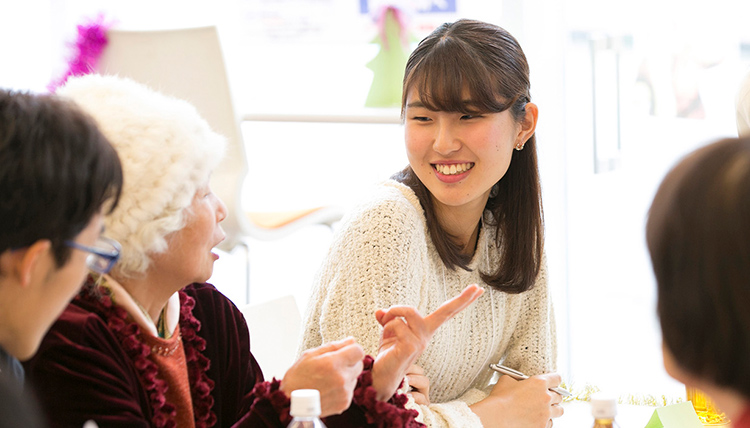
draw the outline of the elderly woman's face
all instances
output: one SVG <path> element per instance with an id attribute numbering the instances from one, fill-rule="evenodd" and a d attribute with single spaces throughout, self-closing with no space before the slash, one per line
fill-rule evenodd
<path id="1" fill-rule="evenodd" d="M 212 192 L 207 184 L 197 190 L 192 202 L 185 212 L 185 227 L 167 237 L 169 249 L 159 259 L 159 269 L 168 269 L 175 278 L 180 278 L 185 285 L 195 282 L 206 282 L 212 274 L 214 261 L 218 259 L 218 255 L 211 250 L 226 238 L 224 232 L 219 224 L 226 216 L 227 212 L 226 205 Z"/>

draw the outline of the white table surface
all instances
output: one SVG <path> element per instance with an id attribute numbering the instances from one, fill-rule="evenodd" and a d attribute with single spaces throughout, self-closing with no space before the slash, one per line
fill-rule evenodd
<path id="1" fill-rule="evenodd" d="M 590 404 L 587 402 L 574 401 L 563 404 L 565 411 L 562 417 L 555 419 L 553 426 L 555 428 L 589 428 L 593 427 L 593 419 L 591 412 Z M 618 414 L 615 420 L 620 428 L 644 428 L 654 412 L 655 407 L 618 404 Z"/>

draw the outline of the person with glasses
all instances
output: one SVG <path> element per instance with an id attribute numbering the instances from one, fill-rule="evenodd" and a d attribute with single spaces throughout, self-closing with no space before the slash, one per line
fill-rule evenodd
<path id="1" fill-rule="evenodd" d="M 72 103 L 52 95 L 40 95 L 0 89 L 0 378 L 21 388 L 26 375 L 19 361 L 27 360 L 36 352 L 45 333 L 79 290 L 89 269 L 108 270 L 118 257 L 118 245 L 101 237 L 103 226 L 103 214 L 116 207 L 123 181 L 121 166 L 117 154 L 90 117 Z"/>
<path id="2" fill-rule="evenodd" d="M 251 351 L 248 329 L 241 312 L 208 281 L 218 256 L 212 249 L 226 237 L 219 223 L 227 216 L 226 207 L 210 189 L 209 177 L 222 156 L 225 140 L 212 131 L 190 103 L 160 94 L 133 81 L 112 76 L 90 75 L 71 79 L 57 92 L 89 111 L 122 158 L 125 184 L 118 207 L 104 219 L 108 235 L 122 244 L 119 259 L 109 274 L 91 273 L 83 292 L 76 297 L 44 340 L 37 356 L 25 366 L 53 426 L 79 426 L 89 419 L 102 426 L 153 427 L 280 427 L 289 424 L 290 393 L 297 389 L 319 389 L 322 413 L 329 427 L 388 426 L 417 427 L 416 412 L 404 408 L 407 397 L 395 393 L 405 373 L 439 325 L 475 300 L 482 292 L 474 285 L 424 318 L 412 308 L 397 307 L 371 314 L 383 327 L 383 343 L 375 358 L 366 357 L 361 347 L 350 338 L 327 343 L 304 354 L 280 379 L 266 380 Z M 95 265 L 106 268 L 114 249 L 98 247 L 90 253 L 99 259 Z"/>
<path id="3" fill-rule="evenodd" d="M 107 274 L 113 267 L 119 259 L 121 248 L 119 242 L 101 235 L 93 246 L 88 246 L 80 244 L 74 241 L 66 241 L 65 244 L 70 247 L 89 253 L 86 259 L 86 264 L 90 271 L 101 274 Z"/>

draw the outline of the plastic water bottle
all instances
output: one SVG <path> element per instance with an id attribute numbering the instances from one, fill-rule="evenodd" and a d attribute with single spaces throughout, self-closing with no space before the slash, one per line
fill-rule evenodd
<path id="1" fill-rule="evenodd" d="M 293 419 L 287 428 L 325 428 L 325 426 L 319 417 L 321 413 L 319 391 L 311 389 L 294 390 L 291 395 L 291 402 L 290 413 Z"/>

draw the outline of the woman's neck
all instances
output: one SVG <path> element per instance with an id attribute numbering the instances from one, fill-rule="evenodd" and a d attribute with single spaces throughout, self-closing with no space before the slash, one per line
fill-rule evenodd
<path id="1" fill-rule="evenodd" d="M 146 315 L 148 315 L 154 322 L 159 319 L 161 313 L 172 295 L 183 287 L 168 287 L 162 286 L 166 283 L 160 281 L 148 273 L 144 275 L 136 278 L 116 279 Z"/>
<path id="2" fill-rule="evenodd" d="M 471 206 L 465 206 L 456 207 L 444 205 L 433 199 L 437 217 L 440 224 L 447 233 L 454 237 L 455 241 L 462 249 L 462 253 L 466 255 L 473 255 L 475 250 L 480 228 L 480 221 L 483 213 L 486 200 L 480 204 L 474 204 Z"/>

